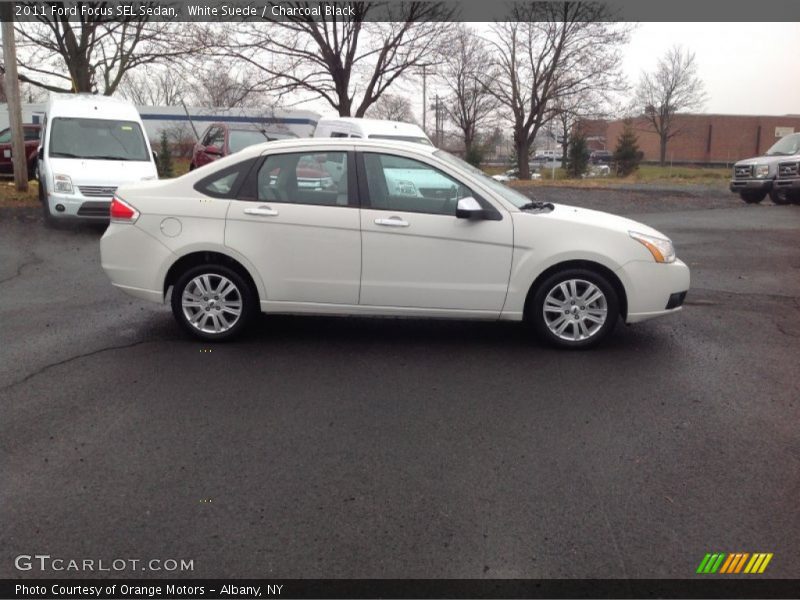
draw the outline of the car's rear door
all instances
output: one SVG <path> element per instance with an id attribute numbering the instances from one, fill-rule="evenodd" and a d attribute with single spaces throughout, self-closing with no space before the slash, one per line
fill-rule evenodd
<path id="1" fill-rule="evenodd" d="M 249 179 L 230 206 L 227 216 L 225 240 L 227 245 L 248 258 L 256 267 L 266 288 L 266 301 L 276 310 L 296 311 L 305 309 L 301 304 L 334 305 L 358 305 L 361 259 L 361 237 L 353 153 L 322 146 L 318 149 L 267 154 L 253 170 Z M 343 164 L 345 172 L 326 176 L 324 187 L 311 188 L 298 185 L 298 178 L 302 179 L 303 166 L 310 161 L 324 170 L 326 164 Z M 308 310 L 320 311 L 320 307 L 306 306 Z"/>

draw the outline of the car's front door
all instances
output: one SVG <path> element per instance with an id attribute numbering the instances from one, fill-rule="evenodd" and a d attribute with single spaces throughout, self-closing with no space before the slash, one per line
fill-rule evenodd
<path id="1" fill-rule="evenodd" d="M 352 153 L 320 150 L 266 155 L 239 192 L 228 211 L 225 236 L 226 244 L 254 263 L 266 288 L 266 301 L 280 303 L 309 303 L 339 305 L 357 305 L 361 264 L 361 236 Z M 343 173 L 320 177 L 320 185 L 313 187 L 298 185 L 298 179 L 303 180 L 303 164 L 312 163 L 322 170 L 328 164 L 343 164 Z M 303 310 L 301 306 L 287 306 L 286 309 Z"/>
<path id="2" fill-rule="evenodd" d="M 513 225 L 507 213 L 479 196 L 456 179 L 426 162 L 388 153 L 359 152 L 359 182 L 362 199 L 361 222 L 363 251 L 360 304 L 389 307 L 501 312 L 506 297 L 513 252 Z M 456 218 L 457 200 L 472 196 L 485 206 L 488 218 L 477 220 Z"/>

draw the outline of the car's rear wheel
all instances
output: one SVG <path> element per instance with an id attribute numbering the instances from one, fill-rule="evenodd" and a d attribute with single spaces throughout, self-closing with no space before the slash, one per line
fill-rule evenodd
<path id="1" fill-rule="evenodd" d="M 574 349 L 591 347 L 602 341 L 614 328 L 619 314 L 619 299 L 613 286 L 606 277 L 592 270 L 575 268 L 556 272 L 539 285 L 528 308 L 527 317 L 532 323 L 539 335 L 555 346 Z"/>
<path id="2" fill-rule="evenodd" d="M 752 192 L 741 192 L 740 195 L 743 201 L 749 204 L 756 204 L 762 202 L 766 196 L 768 192 L 759 191 L 755 192 L 751 191 Z"/>
<path id="3" fill-rule="evenodd" d="M 770 193 L 770 197 L 773 203 L 777 205 L 784 205 L 792 203 L 792 198 L 789 192 L 785 189 L 778 189 L 773 189 Z"/>
<path id="4" fill-rule="evenodd" d="M 183 273 L 174 284 L 171 300 L 171 307 L 176 320 L 190 333 L 202 339 L 210 341 L 222 341 L 231 339 L 240 334 L 249 319 L 256 310 L 256 297 L 249 285 L 239 273 L 223 265 L 209 264 L 192 268 Z"/>

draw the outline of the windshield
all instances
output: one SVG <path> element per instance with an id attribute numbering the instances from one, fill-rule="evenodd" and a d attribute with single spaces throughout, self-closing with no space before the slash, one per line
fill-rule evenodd
<path id="1" fill-rule="evenodd" d="M 50 135 L 49 155 L 52 157 L 106 160 L 151 161 L 140 126 L 137 122 L 86 118 L 71 118 L 59 117 L 53 119 Z"/>
<path id="2" fill-rule="evenodd" d="M 785 136 L 772 146 L 766 153 L 766 155 L 786 155 L 784 156 L 794 155 L 800 153 L 800 133 L 796 133 Z"/>
<path id="3" fill-rule="evenodd" d="M 470 173 L 480 178 L 482 183 L 488 187 L 493 191 L 518 208 L 520 208 L 531 203 L 532 199 L 519 192 L 495 180 L 486 174 L 481 170 L 453 155 L 441 150 L 437 150 L 434 155 L 442 160 Z"/>
<path id="4" fill-rule="evenodd" d="M 261 131 L 253 129 L 254 130 L 230 130 L 229 135 L 229 148 L 231 153 L 233 153 L 250 146 L 268 141 L 293 138 L 297 136 L 290 133 L 282 132 Z"/>
<path id="5" fill-rule="evenodd" d="M 374 134 L 374 135 L 367 136 L 371 139 L 383 139 L 401 141 L 406 141 L 415 143 L 419 143 L 431 146 L 433 144 L 427 138 L 423 137 L 408 136 L 392 135 Z"/>

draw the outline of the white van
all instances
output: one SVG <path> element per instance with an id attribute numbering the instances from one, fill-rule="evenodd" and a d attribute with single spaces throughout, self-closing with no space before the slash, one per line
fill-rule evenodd
<path id="1" fill-rule="evenodd" d="M 433 146 L 434 145 L 419 125 L 397 121 L 370 119 L 350 117 L 333 117 L 320 119 L 314 133 L 315 138 L 323 137 L 384 139 L 420 143 Z"/>
<path id="2" fill-rule="evenodd" d="M 46 108 L 38 157 L 39 196 L 42 203 L 46 223 L 51 224 L 63 219 L 108 220 L 111 198 L 119 185 L 158 178 L 155 157 L 150 147 L 140 115 L 132 103 L 108 97 L 85 94 L 52 94 Z"/>

